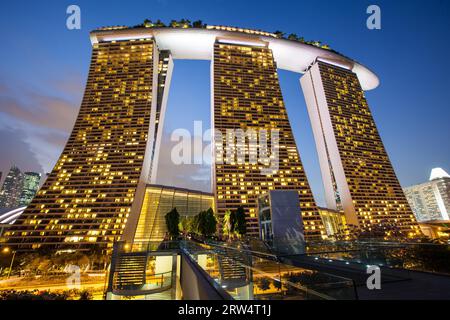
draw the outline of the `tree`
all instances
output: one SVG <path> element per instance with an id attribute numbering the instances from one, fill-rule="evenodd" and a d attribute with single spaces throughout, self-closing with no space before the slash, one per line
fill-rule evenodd
<path id="1" fill-rule="evenodd" d="M 189 219 L 189 227 L 190 232 L 195 233 L 200 233 L 199 230 L 199 218 L 200 218 L 199 214 L 197 214 Z"/>
<path id="2" fill-rule="evenodd" d="M 191 21 L 188 19 L 184 19 L 184 18 L 179 21 L 180 26 L 184 28 L 188 28 L 191 27 Z"/>
<path id="3" fill-rule="evenodd" d="M 213 210 L 211 209 L 213 208 L 209 208 L 206 212 L 206 221 L 207 231 L 206 235 L 210 236 L 211 235 L 215 234 L 217 230 L 217 220 Z"/>
<path id="4" fill-rule="evenodd" d="M 188 217 L 184 216 L 180 218 L 179 226 L 179 230 L 183 233 L 185 233 L 189 232 L 189 222 Z"/>
<path id="5" fill-rule="evenodd" d="M 80 292 L 80 296 L 79 300 L 91 300 L 93 299 L 93 295 L 89 290 L 85 289 Z"/>
<path id="6" fill-rule="evenodd" d="M 284 32 L 278 30 L 273 33 L 279 38 L 283 38 L 285 34 Z"/>
<path id="7" fill-rule="evenodd" d="M 245 211 L 243 207 L 241 206 L 239 206 L 236 211 L 235 216 L 236 214 L 236 221 L 234 230 L 239 236 L 243 236 L 246 234 L 247 230 L 246 226 Z"/>
<path id="8" fill-rule="evenodd" d="M 270 289 L 270 283 L 271 285 L 270 279 L 266 277 L 263 277 L 258 280 L 257 285 L 262 291 L 266 291 Z"/>
<path id="9" fill-rule="evenodd" d="M 143 23 L 143 26 L 146 27 L 152 27 L 154 25 L 150 19 L 145 19 Z"/>
<path id="10" fill-rule="evenodd" d="M 169 26 L 174 28 L 179 27 L 179 22 L 175 20 L 171 20 Z"/>
<path id="11" fill-rule="evenodd" d="M 298 36 L 296 34 L 292 33 L 290 35 L 289 33 L 288 39 L 291 40 L 298 40 Z"/>
<path id="12" fill-rule="evenodd" d="M 236 210 L 235 212 L 234 210 L 230 212 L 230 216 L 229 220 L 230 226 L 230 234 L 231 234 L 235 233 L 236 229 L 237 218 L 236 217 Z"/>
<path id="13" fill-rule="evenodd" d="M 231 226 L 230 221 L 231 211 L 229 210 L 227 210 L 224 215 L 222 219 L 222 234 L 229 237 L 231 234 Z"/>
<path id="14" fill-rule="evenodd" d="M 155 26 L 158 27 L 165 27 L 166 25 L 159 19 L 155 22 Z"/>
<path id="15" fill-rule="evenodd" d="M 357 237 L 359 240 L 364 239 L 366 240 L 371 239 L 395 240 L 400 241 L 407 237 L 406 236 L 397 224 L 390 222 L 386 220 L 382 220 L 376 224 L 371 225 L 367 226 L 361 226 L 357 231 Z"/>
<path id="16" fill-rule="evenodd" d="M 201 212 L 197 215 L 198 227 L 198 232 L 202 235 L 207 237 L 210 236 L 216 232 L 217 228 L 217 220 L 212 209 L 210 207 L 207 211 L 203 211 Z"/>
<path id="17" fill-rule="evenodd" d="M 166 224 L 169 235 L 173 238 L 178 236 L 179 234 L 179 221 L 180 217 L 178 212 L 176 208 L 173 208 L 172 210 L 165 215 Z"/>
<path id="18" fill-rule="evenodd" d="M 193 22 L 192 25 L 195 28 L 204 28 L 204 23 L 203 25 L 202 20 L 197 20 Z"/>

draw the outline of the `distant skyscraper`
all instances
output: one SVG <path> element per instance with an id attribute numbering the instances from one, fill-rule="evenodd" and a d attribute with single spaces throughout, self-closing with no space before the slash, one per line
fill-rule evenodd
<path id="1" fill-rule="evenodd" d="M 34 197 L 38 191 L 41 178 L 41 174 L 40 173 L 32 172 L 25 172 L 23 175 L 23 182 L 22 189 L 20 197 L 19 205 L 22 206 L 27 206 L 31 201 Z"/>
<path id="2" fill-rule="evenodd" d="M 394 223 L 407 234 L 414 234 L 420 231 L 403 192 L 382 142 L 357 75 L 345 66 L 335 62 L 317 59 L 301 79 L 301 83 L 306 101 L 318 152 L 320 165 L 325 188 L 327 207 L 338 210 L 340 203 L 345 213 L 347 223 L 362 228 L 369 228 L 373 225 L 384 223 Z"/>
<path id="3" fill-rule="evenodd" d="M 405 194 L 412 209 L 418 221 L 445 220 L 449 220 L 450 208 L 450 177 L 442 168 L 436 168 L 432 170 L 430 177 L 430 181 L 421 184 L 408 187 L 404 189 Z"/>
<path id="4" fill-rule="evenodd" d="M 20 169 L 15 166 L 12 166 L 6 177 L 0 192 L 0 207 L 5 208 L 13 208 L 19 206 L 20 197 L 22 189 L 23 178 L 23 174 L 21 173 Z"/>

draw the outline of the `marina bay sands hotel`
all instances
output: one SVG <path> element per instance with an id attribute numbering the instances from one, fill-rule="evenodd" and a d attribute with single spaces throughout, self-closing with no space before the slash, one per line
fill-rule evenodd
<path id="1" fill-rule="evenodd" d="M 109 27 L 91 31 L 92 57 L 84 95 L 74 127 L 60 158 L 35 198 L 6 234 L 9 243 L 20 248 L 37 248 L 44 245 L 88 247 L 93 244 L 110 247 L 115 240 L 148 240 L 149 234 L 161 235 L 160 231 L 151 230 L 171 208 L 164 211 L 163 203 L 169 199 L 177 209 L 196 208 L 197 212 L 212 207 L 219 216 L 240 206 L 244 206 L 250 235 L 258 235 L 257 199 L 270 190 L 297 190 L 306 239 L 310 240 L 327 238 L 327 234 L 310 188 L 287 114 L 278 79 L 277 68 L 299 73 L 299 83 L 305 98 L 316 144 L 328 208 L 344 212 L 346 223 L 357 228 L 369 228 L 384 222 L 394 224 L 407 235 L 417 234 L 419 230 L 382 142 L 364 94 L 366 90 L 373 90 L 380 84 L 377 76 L 366 67 L 326 47 L 283 38 L 276 34 L 260 31 L 221 26 L 203 26 L 198 28 L 148 27 Z M 279 164 L 277 170 L 261 174 L 261 163 L 237 162 L 212 161 L 212 194 L 156 185 L 159 154 L 174 59 L 211 60 L 211 121 L 213 129 L 224 132 L 228 129 L 279 130 Z M 225 134 L 220 140 L 212 136 L 213 159 L 217 160 L 214 150 L 226 147 Z"/>

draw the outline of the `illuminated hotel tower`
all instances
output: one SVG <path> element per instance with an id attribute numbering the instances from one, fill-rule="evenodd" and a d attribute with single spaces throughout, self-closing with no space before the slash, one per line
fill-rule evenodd
<path id="1" fill-rule="evenodd" d="M 92 58 L 86 87 L 80 110 L 70 137 L 58 161 L 41 189 L 25 211 L 6 234 L 10 243 L 20 246 L 37 246 L 44 244 L 60 246 L 64 244 L 75 245 L 81 248 L 89 244 L 111 245 L 123 232 L 125 225 L 136 224 L 138 215 L 132 219 L 131 212 L 139 212 L 150 172 L 154 141 L 157 104 L 156 91 L 158 80 L 158 69 L 164 69 L 159 61 L 157 48 L 152 38 L 121 41 L 103 41 L 93 44 Z M 170 55 L 164 55 L 169 63 Z"/>
<path id="2" fill-rule="evenodd" d="M 278 168 L 267 174 L 267 163 L 249 161 L 254 155 L 261 159 L 261 143 L 258 151 L 247 149 L 244 161 L 229 161 L 227 154 L 219 160 L 217 151 L 212 171 L 212 184 L 216 202 L 215 209 L 219 215 L 243 205 L 246 211 L 250 235 L 258 236 L 257 198 L 269 190 L 298 190 L 306 239 L 325 238 L 325 231 L 302 165 L 283 101 L 276 68 L 304 74 L 301 81 L 316 140 L 329 208 L 337 208 L 337 197 L 344 208 L 348 223 L 364 227 L 387 221 L 395 223 L 409 232 L 419 230 L 383 146 L 362 92 L 376 88 L 379 83 L 378 77 L 366 67 L 323 46 L 312 45 L 300 40 L 282 39 L 279 35 L 261 31 L 223 26 L 185 27 L 106 27 L 91 32 L 93 47 L 90 69 L 82 104 L 71 135 L 51 174 L 25 211 L 5 234 L 10 244 L 25 248 L 45 245 L 78 247 L 83 248 L 93 244 L 110 247 L 115 240 L 132 241 L 137 230 L 147 184 L 156 182 L 164 118 L 174 59 L 211 60 L 212 102 L 212 128 L 220 130 L 222 137 L 213 139 L 213 151 L 238 150 L 240 142 L 229 149 L 227 129 L 254 130 L 261 139 L 260 130 L 279 130 Z M 267 150 L 272 151 L 270 135 Z M 329 64 L 337 60 L 342 65 Z"/>
<path id="3" fill-rule="evenodd" d="M 418 232 L 418 228 L 414 217 L 393 169 L 378 132 L 359 81 L 357 75 L 343 65 L 338 65 L 329 61 L 318 59 L 301 79 L 301 83 L 314 133 L 326 195 L 327 207 L 336 208 L 338 204 L 335 198 L 339 198 L 345 213 L 347 223 L 357 226 L 369 228 L 374 225 L 386 222 L 395 224 L 408 234 Z"/>
<path id="4" fill-rule="evenodd" d="M 222 141 L 214 141 L 217 150 L 223 151 L 223 159 L 219 159 L 221 155 L 216 152 L 215 156 L 216 162 L 213 169 L 213 185 L 217 203 L 216 207 L 218 215 L 222 215 L 228 210 L 235 210 L 240 204 L 245 208 L 248 219 L 248 230 L 251 235 L 258 235 L 257 204 L 257 198 L 269 190 L 277 189 L 298 190 L 300 198 L 300 204 L 305 230 L 305 234 L 309 239 L 320 238 L 324 230 L 300 158 L 294 139 L 281 93 L 277 72 L 277 68 L 272 52 L 264 42 L 254 45 L 237 44 L 233 41 L 227 44 L 225 40 L 219 40 L 214 45 L 214 54 L 212 64 L 212 127 L 222 133 Z M 257 132 L 261 129 L 279 129 L 279 170 L 269 176 L 261 173 L 262 164 L 250 164 L 248 150 L 246 156 L 244 163 L 233 162 L 226 158 L 227 138 L 226 129 L 253 129 Z"/>

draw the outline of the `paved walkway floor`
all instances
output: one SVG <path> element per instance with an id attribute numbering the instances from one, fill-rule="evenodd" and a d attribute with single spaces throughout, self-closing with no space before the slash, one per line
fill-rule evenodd
<path id="1" fill-rule="evenodd" d="M 381 267 L 381 290 L 368 290 L 366 283 L 367 279 L 370 275 L 366 273 L 366 266 L 358 263 L 351 263 L 349 264 L 344 261 L 321 259 L 316 259 L 310 256 L 287 256 L 282 258 L 283 262 L 297 266 L 319 271 L 354 280 L 356 287 L 358 298 L 362 300 L 450 300 L 450 276 L 399 269 L 393 269 L 385 267 Z"/>

